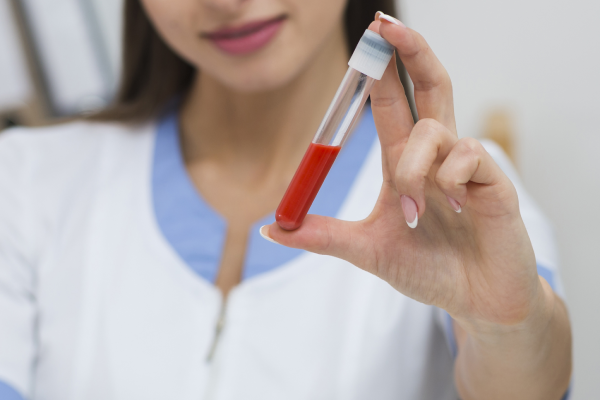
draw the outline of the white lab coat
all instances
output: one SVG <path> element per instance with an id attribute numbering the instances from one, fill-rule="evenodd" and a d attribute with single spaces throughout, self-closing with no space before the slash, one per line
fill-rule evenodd
<path id="1" fill-rule="evenodd" d="M 0 135 L 0 380 L 16 388 L 26 399 L 45 400 L 199 400 L 290 400 L 299 399 L 456 400 L 449 326 L 443 312 L 403 296 L 381 280 L 337 258 L 306 253 L 272 271 L 247 280 L 232 291 L 225 307 L 218 290 L 186 266 L 160 234 L 153 214 L 150 182 L 155 124 L 131 127 L 114 124 L 76 122 L 43 129 L 16 129 Z M 339 213 L 339 219 L 358 220 L 368 216 L 379 194 L 382 179 L 379 143 L 374 145 Z M 523 190 L 505 156 L 494 144 L 486 143 L 487 148 L 518 186 L 523 215 L 540 264 L 555 272 L 557 265 L 553 241 L 547 222 Z M 224 325 L 216 345 L 214 335 L 221 316 Z"/>

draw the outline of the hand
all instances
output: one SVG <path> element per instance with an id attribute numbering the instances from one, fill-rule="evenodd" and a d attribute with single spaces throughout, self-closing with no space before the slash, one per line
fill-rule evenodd
<path id="1" fill-rule="evenodd" d="M 341 258 L 385 280 L 402 293 L 418 301 L 445 309 L 454 319 L 457 330 L 459 351 L 455 364 L 455 380 L 460 397 L 465 399 L 561 399 L 568 387 L 571 370 L 571 331 L 566 308 L 543 279 L 538 276 L 533 249 L 521 218 L 516 189 L 477 140 L 467 138 L 459 140 L 456 131 L 451 83 L 449 76 L 424 39 L 416 32 L 392 19 L 384 22 L 376 21 L 369 27 L 394 45 L 414 84 L 416 107 L 421 120 L 415 125 L 393 60 L 371 94 L 371 105 L 382 148 L 383 184 L 377 203 L 369 217 L 360 222 L 348 222 L 310 214 L 299 229 L 291 232 L 282 230 L 275 224 L 261 228 L 261 232 L 281 244 Z"/>
<path id="2" fill-rule="evenodd" d="M 348 222 L 315 215 L 307 216 L 301 228 L 291 232 L 282 230 L 275 224 L 268 226 L 268 235 L 280 244 L 341 258 L 387 281 L 400 292 L 418 301 L 445 309 L 466 328 L 478 329 L 495 325 L 507 326 L 522 323 L 545 302 L 544 290 L 537 274 L 535 256 L 521 217 L 515 188 L 478 141 L 470 138 L 458 140 L 455 122 L 451 81 L 446 71 L 421 35 L 405 26 L 382 20 L 372 23 L 370 29 L 377 31 L 396 48 L 414 84 L 416 104 L 420 120 L 415 126 L 397 70 L 395 59 L 389 65 L 381 81 L 377 82 L 371 94 L 371 105 L 382 148 L 383 170 L 383 184 L 377 204 L 368 218 L 359 222 Z"/>

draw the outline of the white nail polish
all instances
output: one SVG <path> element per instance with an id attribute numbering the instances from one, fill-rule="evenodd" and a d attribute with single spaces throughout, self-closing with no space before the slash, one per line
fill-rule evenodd
<path id="1" fill-rule="evenodd" d="M 383 19 L 393 24 L 400 26 L 405 26 L 400 21 L 393 17 L 383 13 L 382 12 L 379 16 L 380 21 L 382 19 Z"/>
<path id="2" fill-rule="evenodd" d="M 418 223 L 418 207 L 415 201 L 411 197 L 403 194 L 400 198 L 401 202 L 402 211 L 404 215 L 407 225 L 412 229 L 416 228 Z M 411 216 L 414 216 L 412 221 L 408 221 Z"/>
<path id="3" fill-rule="evenodd" d="M 417 227 L 418 223 L 418 212 L 415 217 L 414 221 L 410 222 L 406 221 L 408 226 L 412 229 L 415 229 Z"/>
<path id="4" fill-rule="evenodd" d="M 462 212 L 462 208 L 460 203 L 451 197 L 449 196 L 447 196 L 447 198 L 451 206 L 456 213 L 460 213 Z"/>
<path id="5" fill-rule="evenodd" d="M 267 227 L 265 226 L 267 225 L 263 226 L 259 229 L 259 231 L 260 235 L 265 239 L 273 243 L 280 245 L 281 244 L 277 242 L 264 233 L 263 232 L 263 228 Z"/>

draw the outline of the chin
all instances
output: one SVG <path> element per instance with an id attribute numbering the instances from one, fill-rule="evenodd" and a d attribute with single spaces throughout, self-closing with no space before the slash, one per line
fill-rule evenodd
<path id="1" fill-rule="evenodd" d="M 200 68 L 229 89 L 243 93 L 256 93 L 276 90 L 287 85 L 299 76 L 304 68 L 305 61 L 296 55 L 289 57 L 285 54 L 279 54 L 275 57 L 271 56 L 255 59 L 251 61 L 227 65 L 221 65 L 220 69 L 213 64 L 210 69 Z"/>
<path id="2" fill-rule="evenodd" d="M 273 91 L 279 89 L 287 85 L 291 81 L 293 80 L 293 76 L 286 74 L 270 75 L 266 74 L 258 75 L 247 75 L 245 73 L 243 77 L 242 75 L 217 78 L 222 84 L 231 90 L 242 93 L 249 93 L 247 94 Z"/>
<path id="3" fill-rule="evenodd" d="M 226 86 L 235 91 L 243 93 L 256 93 L 272 91 L 276 90 L 285 86 L 291 81 L 293 80 L 294 75 L 281 73 L 282 74 L 262 74 L 258 75 L 236 76 L 223 82 Z"/>

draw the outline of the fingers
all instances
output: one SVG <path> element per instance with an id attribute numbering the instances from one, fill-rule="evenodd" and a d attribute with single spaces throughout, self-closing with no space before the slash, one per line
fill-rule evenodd
<path id="1" fill-rule="evenodd" d="M 359 222 L 342 221 L 334 218 L 312 215 L 307 215 L 301 227 L 293 231 L 287 231 L 282 229 L 275 223 L 261 228 L 261 234 L 265 239 L 273 241 L 284 246 L 306 250 L 314 253 L 333 256 L 343 259 L 357 265 L 360 254 L 364 257 L 367 244 L 360 232 Z"/>
<path id="2" fill-rule="evenodd" d="M 386 177 L 393 176 L 393 172 L 401 151 L 401 145 L 406 142 L 412 130 L 414 123 L 407 97 L 399 76 L 395 56 L 392 59 L 383 75 L 381 80 L 376 82 L 370 94 L 372 112 L 383 152 L 384 170 Z M 368 28 L 378 33 L 381 22 L 375 20 Z"/>
<path id="3" fill-rule="evenodd" d="M 426 210 L 426 186 L 431 180 L 432 167 L 436 164 L 440 165 L 435 174 L 434 181 L 437 188 L 446 195 L 449 207 L 460 213 L 470 198 L 478 201 L 470 203 L 472 208 L 487 216 L 518 215 L 518 199 L 514 187 L 508 178 L 483 147 L 480 142 L 472 138 L 457 140 L 447 128 L 435 120 L 425 119 L 416 124 L 397 164 L 395 174 L 395 185 L 408 226 L 414 229 Z"/>
<path id="4" fill-rule="evenodd" d="M 381 80 L 375 84 L 371 94 L 371 107 L 383 154 L 383 160 L 385 164 L 385 171 L 390 173 L 385 176 L 393 176 L 393 171 L 402 150 L 402 145 L 407 141 L 414 126 L 412 114 L 401 82 L 398 75 L 395 58 L 393 58 L 386 70 Z"/>
<path id="5" fill-rule="evenodd" d="M 395 177 L 396 190 L 402 198 L 402 204 L 408 224 L 412 227 L 415 216 L 421 217 L 425 211 L 426 205 L 425 187 L 428 176 L 433 165 L 438 160 L 443 160 L 450 151 L 457 139 L 445 126 L 432 119 L 420 120 L 415 126 L 396 166 Z M 415 204 L 411 203 L 411 198 L 416 204 L 415 210 Z"/>
<path id="6" fill-rule="evenodd" d="M 370 95 L 371 99 L 371 108 L 373 112 L 377 129 L 383 149 L 392 146 L 400 140 L 407 139 L 414 125 L 414 123 L 408 100 L 405 94 L 404 88 L 399 78 L 395 57 L 393 57 L 384 74 L 381 80 L 375 83 Z"/>
<path id="7" fill-rule="evenodd" d="M 452 132 L 456 133 L 452 88 L 450 77 L 423 37 L 418 33 L 406 27 L 402 23 L 397 24 L 381 19 L 378 33 L 395 47 L 414 85 L 415 95 L 415 101 L 420 119 L 429 118 L 438 120 Z"/>
<path id="8" fill-rule="evenodd" d="M 466 205 L 469 197 L 477 198 L 485 206 L 485 210 L 479 210 L 495 216 L 508 213 L 514 213 L 518 207 L 518 200 L 514 186 L 487 152 L 478 140 L 471 138 L 463 138 L 455 144 L 436 173 L 435 181 L 437 186 L 448 198 L 451 207 L 458 211 Z"/>

